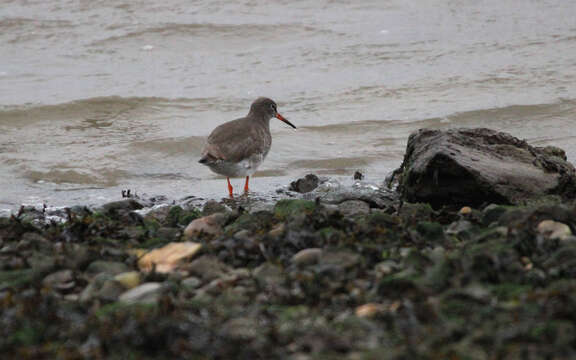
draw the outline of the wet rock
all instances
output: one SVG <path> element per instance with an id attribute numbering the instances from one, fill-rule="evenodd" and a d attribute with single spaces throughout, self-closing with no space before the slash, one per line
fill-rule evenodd
<path id="1" fill-rule="evenodd" d="M 134 271 L 130 271 L 130 272 L 121 273 L 115 276 L 114 277 L 113 279 L 122 285 L 127 289 L 130 289 L 140 285 L 141 280 L 141 276 L 139 272 Z"/>
<path id="2" fill-rule="evenodd" d="M 232 224 L 228 225 L 225 229 L 226 233 L 231 234 L 235 234 L 242 230 L 246 230 L 250 233 L 258 232 L 264 230 L 266 230 L 272 227 L 275 221 L 273 213 L 266 211 L 260 211 L 253 213 L 245 213 L 238 217 Z"/>
<path id="3" fill-rule="evenodd" d="M 44 222 L 45 218 L 45 214 L 44 211 L 33 206 L 22 206 L 19 210 L 17 216 L 21 221 L 39 224 Z"/>
<path id="4" fill-rule="evenodd" d="M 370 214 L 370 208 L 369 204 L 361 200 L 347 200 L 338 205 L 340 212 L 345 216 L 352 216 Z"/>
<path id="5" fill-rule="evenodd" d="M 107 279 L 98 290 L 96 297 L 102 301 L 111 302 L 116 301 L 123 292 L 126 291 L 126 287 L 122 284 L 117 281 L 111 279 Z"/>
<path id="6" fill-rule="evenodd" d="M 153 270 L 159 273 L 167 273 L 177 270 L 182 265 L 184 261 L 191 258 L 198 253 L 202 247 L 201 244 L 193 242 L 177 242 L 168 244 L 161 248 L 155 249 L 147 253 L 139 259 L 138 264 L 139 268 L 143 271 L 151 271 Z"/>
<path id="7" fill-rule="evenodd" d="M 198 277 L 192 276 L 181 281 L 181 286 L 188 289 L 195 289 L 199 287 L 202 283 L 202 282 Z"/>
<path id="8" fill-rule="evenodd" d="M 280 219 L 285 219 L 293 215 L 306 213 L 311 211 L 315 209 L 316 205 L 313 201 L 294 199 L 285 199 L 277 202 L 274 209 L 274 215 Z"/>
<path id="9" fill-rule="evenodd" d="M 86 269 L 86 273 L 95 275 L 96 274 L 103 273 L 112 275 L 116 275 L 122 273 L 127 272 L 131 270 L 127 265 L 121 262 L 97 260 L 89 264 Z"/>
<path id="10" fill-rule="evenodd" d="M 374 268 L 375 273 L 380 277 L 384 277 L 398 270 L 399 266 L 395 261 L 390 260 L 386 260 L 376 264 Z"/>
<path id="11" fill-rule="evenodd" d="M 17 269 L 19 270 L 0 271 L 0 291 L 12 288 L 15 289 L 28 285 L 34 280 L 34 273 L 32 269 Z"/>
<path id="12" fill-rule="evenodd" d="M 253 318 L 245 317 L 235 318 L 230 320 L 224 324 L 221 330 L 221 335 L 225 337 L 237 340 L 248 341 L 253 341 L 259 336 L 258 331 L 260 327 L 258 323 Z"/>
<path id="13" fill-rule="evenodd" d="M 549 239 L 554 240 L 556 239 L 561 240 L 567 239 L 568 237 L 572 236 L 572 232 L 569 226 L 563 223 L 550 220 L 545 220 L 540 222 L 537 227 L 537 231 L 542 235 Z"/>
<path id="14" fill-rule="evenodd" d="M 487 206 L 482 210 L 482 216 L 481 220 L 485 225 L 489 225 L 498 221 L 509 209 L 505 206 L 495 204 L 491 204 Z"/>
<path id="15" fill-rule="evenodd" d="M 156 231 L 155 236 L 161 239 L 163 239 L 167 241 L 173 241 L 178 240 L 180 236 L 182 233 L 180 229 L 172 227 L 161 227 Z"/>
<path id="16" fill-rule="evenodd" d="M 173 227 L 184 226 L 190 224 L 193 220 L 198 219 L 201 215 L 200 211 L 193 207 L 188 208 L 187 210 L 178 205 L 171 207 L 169 211 L 168 215 L 164 223 L 168 227 Z"/>
<path id="17" fill-rule="evenodd" d="M 321 254 L 319 261 L 320 264 L 329 265 L 334 265 L 342 268 L 347 269 L 355 267 L 361 263 L 361 258 L 359 254 L 343 250 L 339 250 L 335 251 L 326 251 Z"/>
<path id="18" fill-rule="evenodd" d="M 230 268 L 225 264 L 213 257 L 209 256 L 203 256 L 189 263 L 185 268 L 189 273 L 189 274 L 200 278 L 204 281 L 211 281 L 217 278 L 221 277 L 230 272 Z"/>
<path id="19" fill-rule="evenodd" d="M 108 203 L 102 206 L 101 209 L 104 214 L 111 217 L 126 216 L 130 213 L 136 210 L 142 209 L 144 207 L 140 203 L 133 199 L 128 199 L 124 200 L 118 201 Z"/>
<path id="20" fill-rule="evenodd" d="M 399 215 L 405 223 L 409 224 L 413 224 L 422 221 L 430 221 L 434 215 L 434 211 L 429 204 L 421 203 L 404 203 L 399 210 Z"/>
<path id="21" fill-rule="evenodd" d="M 271 229 L 268 233 L 268 235 L 274 239 L 277 239 L 281 237 L 284 233 L 286 229 L 286 227 L 284 223 L 279 223 Z"/>
<path id="22" fill-rule="evenodd" d="M 111 274 L 101 273 L 93 278 L 86 288 L 81 293 L 79 297 L 79 301 L 84 304 L 89 303 L 96 299 L 109 302 L 118 300 L 116 299 L 127 289 L 122 284 L 117 281 L 116 282 Z"/>
<path id="23" fill-rule="evenodd" d="M 440 241 L 444 239 L 444 231 L 442 225 L 438 223 L 425 221 L 422 221 L 417 224 L 416 228 L 416 232 L 426 241 Z"/>
<path id="24" fill-rule="evenodd" d="M 315 264 L 319 262 L 323 252 L 322 248 L 307 248 L 300 251 L 292 256 L 291 261 L 293 263 L 296 265 L 303 266 L 311 265 Z"/>
<path id="25" fill-rule="evenodd" d="M 203 234 L 206 234 L 214 236 L 220 235 L 223 231 L 223 226 L 226 222 L 228 218 L 225 214 L 221 213 L 217 213 L 210 215 L 206 216 L 194 220 L 185 228 L 184 233 L 185 236 L 190 239 L 194 238 Z"/>
<path id="26" fill-rule="evenodd" d="M 218 213 L 222 213 L 231 212 L 231 209 L 227 206 L 226 205 L 221 203 L 214 200 L 209 200 L 204 204 L 202 212 L 203 216 L 207 216 Z"/>
<path id="27" fill-rule="evenodd" d="M 331 204 L 340 204 L 349 200 L 359 200 L 368 203 L 370 207 L 381 209 L 391 209 L 396 207 L 398 202 L 399 196 L 397 192 L 388 189 L 361 183 L 352 187 L 343 187 L 337 190 L 325 193 L 316 194 L 316 192 L 312 193 L 315 197 L 319 195 L 322 203 Z"/>
<path id="28" fill-rule="evenodd" d="M 429 202 L 436 207 L 443 205 L 458 204 L 473 206 L 489 202 L 500 204 L 520 204 L 528 200 L 547 194 L 555 194 L 572 199 L 576 196 L 576 176 L 574 167 L 557 154 L 534 147 L 508 134 L 488 129 L 458 129 L 442 130 L 422 129 L 410 135 L 402 168 L 400 187 L 403 199 L 410 202 Z"/>
<path id="29" fill-rule="evenodd" d="M 73 268 L 78 270 L 82 270 L 86 268 L 93 260 L 98 258 L 98 254 L 94 250 L 89 247 L 85 245 L 79 244 L 66 244 L 66 255 L 63 260 L 63 265 L 69 268 Z"/>
<path id="30" fill-rule="evenodd" d="M 446 235 L 454 235 L 462 239 L 469 239 L 472 237 L 472 233 L 473 225 L 470 221 L 466 220 L 458 220 L 458 221 L 451 223 L 446 230 Z"/>
<path id="31" fill-rule="evenodd" d="M 308 174 L 303 178 L 298 179 L 290 184 L 289 190 L 301 193 L 307 193 L 312 191 L 318 187 L 319 183 L 319 179 L 316 175 L 312 174 Z"/>
<path id="32" fill-rule="evenodd" d="M 373 318 L 378 315 L 383 313 L 385 311 L 385 307 L 381 304 L 372 303 L 368 303 L 360 306 L 355 309 L 355 314 L 357 317 L 364 318 Z"/>
<path id="33" fill-rule="evenodd" d="M 45 277 L 42 282 L 43 286 L 47 288 L 55 290 L 59 292 L 67 292 L 73 290 L 76 284 L 76 281 L 73 270 L 62 270 L 51 274 Z"/>
<path id="34" fill-rule="evenodd" d="M 253 270 L 253 276 L 262 284 L 270 286 L 279 285 L 283 281 L 284 277 L 284 272 L 280 266 L 268 263 L 265 263 Z"/>
<path id="35" fill-rule="evenodd" d="M 245 229 L 237 231 L 234 235 L 234 238 L 237 239 L 247 241 L 251 240 L 250 239 L 252 234 L 250 230 Z"/>
<path id="36" fill-rule="evenodd" d="M 152 304 L 157 303 L 159 298 L 162 294 L 164 290 L 162 283 L 154 282 L 149 282 L 138 286 L 125 292 L 120 295 L 118 300 L 124 303 L 129 303 Z"/>
<path id="37" fill-rule="evenodd" d="M 165 222 L 168 217 L 171 207 L 169 204 L 159 204 L 146 211 L 144 217 L 145 220 L 149 220 L 151 219 L 160 223 L 165 223 Z"/>
<path id="38" fill-rule="evenodd" d="M 22 235 L 20 242 L 19 241 L 17 248 L 20 250 L 31 249 L 45 251 L 52 249 L 53 245 L 51 242 L 41 235 L 35 232 L 27 232 Z"/>

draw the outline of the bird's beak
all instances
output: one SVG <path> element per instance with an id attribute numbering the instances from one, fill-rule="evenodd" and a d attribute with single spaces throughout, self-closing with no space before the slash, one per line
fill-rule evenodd
<path id="1" fill-rule="evenodd" d="M 296 129 L 296 126 L 294 125 L 281 115 L 282 114 L 276 113 L 275 117 L 289 125 L 293 128 Z"/>

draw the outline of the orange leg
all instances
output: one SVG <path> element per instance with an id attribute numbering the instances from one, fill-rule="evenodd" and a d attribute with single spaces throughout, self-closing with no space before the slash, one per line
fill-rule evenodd
<path id="1" fill-rule="evenodd" d="M 249 176 L 246 176 L 246 180 L 244 190 L 245 193 L 248 193 L 249 191 Z"/>
<path id="2" fill-rule="evenodd" d="M 234 198 L 233 193 L 233 188 L 230 182 L 229 177 L 227 177 L 228 188 L 229 192 L 229 197 L 233 199 Z"/>

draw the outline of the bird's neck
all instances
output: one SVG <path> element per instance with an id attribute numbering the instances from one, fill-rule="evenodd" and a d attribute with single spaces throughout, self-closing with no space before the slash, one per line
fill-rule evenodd
<path id="1" fill-rule="evenodd" d="M 247 117 L 248 117 L 254 122 L 258 124 L 267 128 L 269 128 L 270 121 L 271 117 L 267 114 L 258 113 L 254 112 L 250 112 Z"/>

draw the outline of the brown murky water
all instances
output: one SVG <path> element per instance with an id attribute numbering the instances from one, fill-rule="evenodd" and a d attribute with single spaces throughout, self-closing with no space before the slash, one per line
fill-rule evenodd
<path id="1" fill-rule="evenodd" d="M 279 122 L 273 122 L 273 148 L 253 183 L 253 190 L 264 193 L 310 171 L 347 178 L 358 168 L 376 183 L 400 163 L 408 133 L 420 127 L 484 126 L 504 130 L 538 145 L 552 144 L 565 148 L 571 161 L 576 161 L 576 1 L 557 0 L 523 1 L 514 0 L 334 1 L 247 1 L 57 0 L 4 0 L 0 16 L 0 208 L 13 209 L 22 203 L 58 205 L 102 202 L 119 197 L 120 189 L 133 189 L 139 193 L 215 197 L 226 195 L 225 183 L 197 162 L 204 137 L 218 124 L 245 115 L 252 100 L 261 94 L 277 100 L 281 112 L 300 128 L 295 131 Z"/>

